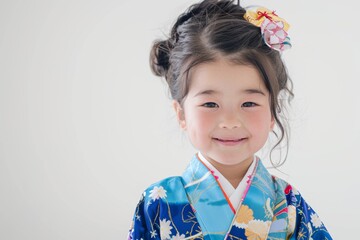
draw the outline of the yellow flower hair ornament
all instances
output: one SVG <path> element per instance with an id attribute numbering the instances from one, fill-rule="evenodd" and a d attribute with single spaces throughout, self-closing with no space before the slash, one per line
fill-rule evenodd
<path id="1" fill-rule="evenodd" d="M 261 28 L 261 32 L 265 43 L 269 47 L 278 51 L 283 51 L 287 49 L 291 48 L 290 38 L 288 36 L 287 30 L 289 29 L 290 25 L 283 19 L 278 16 L 275 12 L 263 7 L 260 7 L 255 10 L 256 11 L 248 9 L 243 17 L 248 21 L 256 26 Z"/>

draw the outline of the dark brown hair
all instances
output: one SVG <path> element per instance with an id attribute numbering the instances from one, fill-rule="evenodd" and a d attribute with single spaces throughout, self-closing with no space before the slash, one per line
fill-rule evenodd
<path id="1" fill-rule="evenodd" d="M 262 37 L 260 28 L 250 23 L 244 19 L 245 9 L 231 0 L 203 0 L 202 2 L 192 5 L 182 14 L 178 18 L 172 29 L 168 39 L 155 41 L 150 54 L 150 65 L 152 70 L 155 75 L 165 77 L 169 87 L 172 98 L 182 104 L 188 93 L 190 81 L 189 77 L 189 71 L 195 66 L 201 63 L 215 61 L 221 57 L 238 64 L 252 65 L 258 70 L 270 95 L 270 106 L 271 112 L 279 129 L 280 133 L 273 131 L 278 140 L 271 152 L 285 139 L 288 146 L 289 132 L 287 129 L 288 124 L 284 115 L 285 105 L 293 98 L 292 83 L 289 77 L 285 66 L 278 51 L 270 48 L 266 45 Z M 276 167 L 282 165 L 284 161 L 277 161 L 276 165 L 271 159 L 272 164 Z M 285 160 L 288 152 L 288 148 L 286 148 Z"/>

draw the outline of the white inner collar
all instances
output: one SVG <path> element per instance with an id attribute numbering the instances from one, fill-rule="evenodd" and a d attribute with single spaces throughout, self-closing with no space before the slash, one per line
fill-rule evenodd
<path id="1" fill-rule="evenodd" d="M 202 152 L 198 152 L 198 155 L 201 161 L 212 171 L 214 176 L 218 178 L 217 179 L 219 183 L 229 199 L 234 208 L 237 209 L 240 203 L 240 201 L 246 189 L 247 185 L 247 181 L 252 174 L 253 174 L 255 166 L 256 166 L 256 157 L 255 155 L 252 163 L 248 169 L 242 180 L 241 180 L 239 184 L 235 189 L 232 185 L 211 163 L 200 153 Z"/>

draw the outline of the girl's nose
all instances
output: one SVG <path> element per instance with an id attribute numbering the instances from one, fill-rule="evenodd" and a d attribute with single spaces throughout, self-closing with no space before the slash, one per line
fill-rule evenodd
<path id="1" fill-rule="evenodd" d="M 237 128 L 241 127 L 243 125 L 239 115 L 236 111 L 229 111 L 231 112 L 224 113 L 224 114 L 220 122 L 220 128 L 226 128 L 230 129 Z"/>

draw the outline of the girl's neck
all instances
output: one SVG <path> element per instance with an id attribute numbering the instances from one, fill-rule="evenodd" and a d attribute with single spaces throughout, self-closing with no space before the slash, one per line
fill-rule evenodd
<path id="1" fill-rule="evenodd" d="M 245 160 L 240 163 L 233 165 L 225 165 L 213 160 L 214 159 L 207 158 L 208 161 L 226 178 L 231 184 L 234 188 L 238 188 L 237 187 L 245 175 L 248 169 L 252 163 L 254 158 L 253 156 Z"/>

